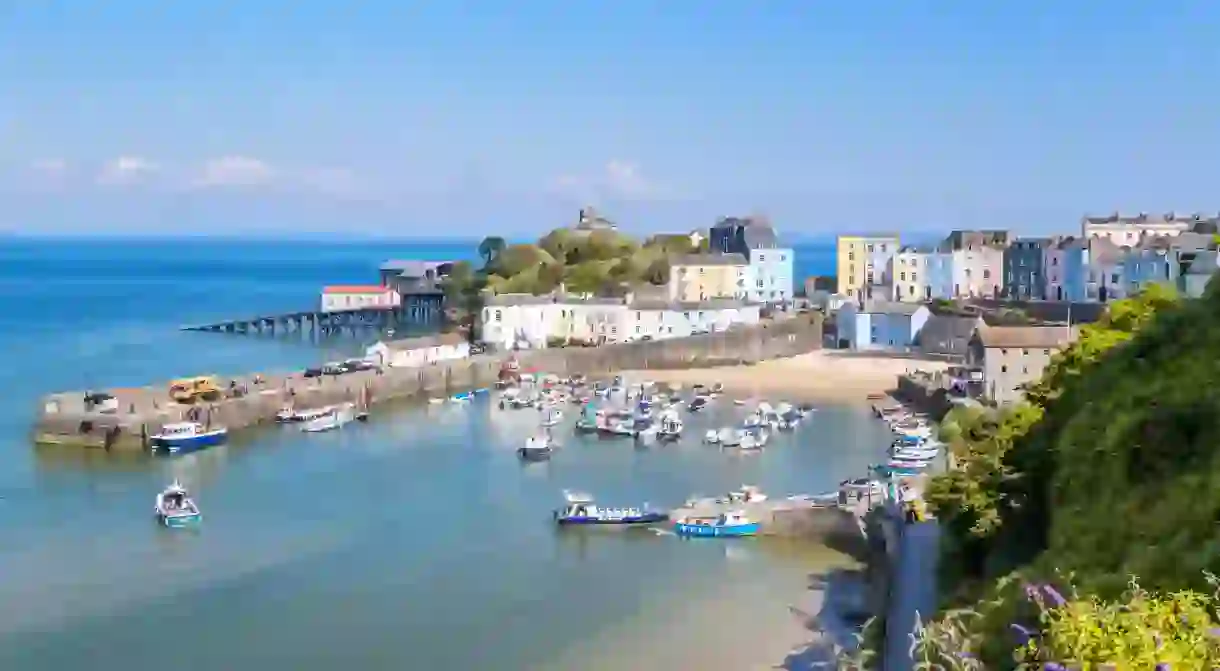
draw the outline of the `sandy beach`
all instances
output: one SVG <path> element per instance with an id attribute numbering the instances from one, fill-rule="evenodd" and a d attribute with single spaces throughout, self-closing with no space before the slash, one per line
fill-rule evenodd
<path id="1" fill-rule="evenodd" d="M 898 376 L 915 371 L 934 372 L 943 371 L 949 364 L 938 361 L 836 351 L 816 351 L 790 358 L 767 361 L 752 365 L 679 370 L 624 371 L 624 375 L 632 379 L 648 379 L 660 382 L 685 385 L 722 383 L 729 393 L 741 396 L 781 395 L 792 401 L 824 402 L 863 401 L 871 394 L 883 393 L 895 388 Z"/>

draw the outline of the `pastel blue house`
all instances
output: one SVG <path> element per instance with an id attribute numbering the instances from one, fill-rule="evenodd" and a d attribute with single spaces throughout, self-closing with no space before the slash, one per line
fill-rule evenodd
<path id="1" fill-rule="evenodd" d="M 839 347 L 854 350 L 908 351 L 912 348 L 931 313 L 927 307 L 920 304 L 873 300 L 866 300 L 862 302 L 847 302 L 835 313 Z"/>
<path id="2" fill-rule="evenodd" d="M 954 284 L 954 254 L 950 251 L 935 250 L 927 255 L 927 282 L 925 286 L 925 299 L 951 299 L 955 297 Z"/>
<path id="3" fill-rule="evenodd" d="M 1089 300 L 1088 296 L 1089 272 L 1090 274 L 1088 241 L 1083 239 L 1077 239 L 1064 243 L 1060 248 L 1060 252 L 1062 287 L 1063 291 L 1062 301 L 1081 302 Z"/>
<path id="4" fill-rule="evenodd" d="M 1162 245 L 1140 245 L 1126 251 L 1122 259 L 1122 276 L 1126 282 L 1126 295 L 1130 295 L 1151 284 L 1158 283 L 1174 285 L 1176 281 L 1176 264 L 1170 249 Z"/>
<path id="5" fill-rule="evenodd" d="M 740 254 L 746 258 L 749 264 L 746 281 L 746 298 L 749 302 L 769 304 L 791 304 L 795 298 L 793 272 L 795 254 L 793 249 L 781 245 L 774 229 L 767 221 L 755 218 L 726 217 L 719 220 L 709 231 L 709 248 L 712 253 L 725 254 Z"/>

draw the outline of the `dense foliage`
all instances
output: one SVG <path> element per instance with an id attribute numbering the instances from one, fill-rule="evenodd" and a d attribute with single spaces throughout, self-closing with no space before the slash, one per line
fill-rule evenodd
<path id="1" fill-rule="evenodd" d="M 1121 668 L 1153 668 L 1143 663 L 1182 663 L 1172 668 L 1214 668 L 1219 658 L 1209 632 L 1216 621 L 1216 602 L 1202 577 L 1220 569 L 1220 395 L 1211 391 L 1220 380 L 1220 282 L 1200 300 L 1180 300 L 1170 289 L 1154 286 L 1135 298 L 1114 302 L 1101 322 L 1083 327 L 1079 340 L 1055 357 L 1042 379 L 1030 387 L 1028 404 L 998 411 L 957 411 L 942 428 L 957 467 L 929 483 L 928 501 L 943 525 L 946 544 L 942 565 L 951 603 L 967 604 L 968 622 L 949 623 L 944 617 L 936 626 L 961 626 L 977 639 L 972 648 L 991 669 L 1025 663 L 1028 668 L 1043 668 L 1043 662 L 1118 663 Z M 1022 624 L 1024 597 L 1013 576 L 1042 581 L 1062 571 L 1070 574 L 1079 596 L 1038 613 Z M 1015 622 L 1029 629 L 1039 642 L 1016 658 L 1009 630 Z"/>

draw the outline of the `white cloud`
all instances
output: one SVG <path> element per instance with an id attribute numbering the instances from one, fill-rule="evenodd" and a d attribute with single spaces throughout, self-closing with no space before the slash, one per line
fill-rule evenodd
<path id="1" fill-rule="evenodd" d="M 30 165 L 30 169 L 37 173 L 48 176 L 60 176 L 67 172 L 69 166 L 66 160 L 59 158 L 44 158 L 33 161 Z"/>
<path id="2" fill-rule="evenodd" d="M 598 170 L 590 174 L 570 174 L 561 176 L 553 181 L 553 190 L 570 197 L 575 197 L 582 202 L 593 203 L 607 200 L 636 201 L 660 200 L 674 197 L 674 191 L 645 177 L 636 163 L 613 158 Z"/>
<path id="3" fill-rule="evenodd" d="M 161 167 L 151 160 L 137 156 L 121 156 L 107 162 L 103 167 L 97 178 L 98 183 L 110 185 L 131 184 L 159 171 Z"/>
<path id="4" fill-rule="evenodd" d="M 267 184 L 275 178 L 276 172 L 268 163 L 255 158 L 237 155 L 230 155 L 209 160 L 205 162 L 194 185 L 198 187 L 255 186 Z"/>

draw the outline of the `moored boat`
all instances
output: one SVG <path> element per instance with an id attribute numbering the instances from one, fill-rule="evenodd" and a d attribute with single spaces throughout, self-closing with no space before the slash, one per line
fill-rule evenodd
<path id="1" fill-rule="evenodd" d="M 543 417 L 540 423 L 542 427 L 553 427 L 561 423 L 563 419 L 563 413 L 560 409 L 553 407 L 543 410 Z"/>
<path id="2" fill-rule="evenodd" d="M 301 431 L 315 433 L 339 429 L 356 419 L 356 412 L 355 405 L 350 402 L 331 407 L 327 413 L 303 424 Z"/>
<path id="3" fill-rule="evenodd" d="M 564 492 L 568 504 L 561 510 L 554 511 L 554 519 L 559 526 L 592 525 L 617 525 L 622 526 L 655 524 L 668 521 L 668 513 L 651 510 L 646 505 L 642 508 L 604 508 L 596 505 L 592 497 L 587 494 L 574 492 Z"/>
<path id="4" fill-rule="evenodd" d="M 704 439 L 704 443 L 711 444 L 719 444 L 721 441 L 720 434 L 717 430 L 713 429 L 709 429 L 705 434 Z"/>
<path id="5" fill-rule="evenodd" d="M 708 537 L 740 537 L 756 535 L 761 528 L 761 523 L 750 520 L 743 512 L 736 511 L 724 513 L 714 518 L 688 517 L 677 520 L 674 525 L 674 533 L 683 536 Z"/>
<path id="6" fill-rule="evenodd" d="M 517 450 L 518 455 L 522 460 L 529 461 L 540 461 L 549 459 L 554 451 L 554 445 L 550 437 L 546 435 L 534 436 L 527 439 L 526 444 Z"/>
<path id="7" fill-rule="evenodd" d="M 227 439 L 227 427 L 215 427 L 209 428 L 197 422 L 178 422 L 164 425 L 160 431 L 149 436 L 149 443 L 153 450 L 166 451 L 172 453 L 187 452 L 206 448 L 224 443 Z"/>
<path id="8" fill-rule="evenodd" d="M 154 512 L 159 521 L 166 527 L 177 528 L 189 526 L 200 522 L 202 518 L 201 512 L 186 490 L 176 479 L 171 485 L 157 495 Z"/>
<path id="9" fill-rule="evenodd" d="M 679 439 L 684 428 L 684 424 L 675 411 L 670 410 L 663 412 L 657 427 L 657 437 L 662 440 L 675 440 Z"/>

